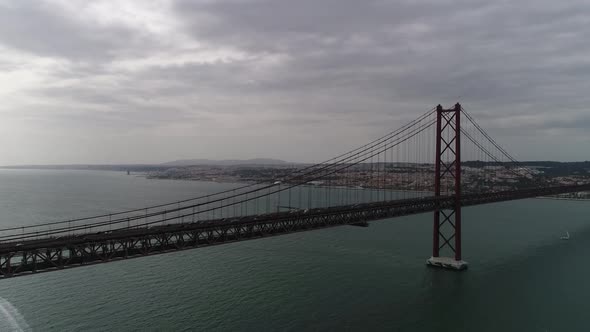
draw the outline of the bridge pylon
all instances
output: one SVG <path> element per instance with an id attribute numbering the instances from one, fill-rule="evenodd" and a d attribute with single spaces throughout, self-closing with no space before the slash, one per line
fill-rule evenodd
<path id="1" fill-rule="evenodd" d="M 458 102 L 452 109 L 445 109 L 439 104 L 436 109 L 437 120 L 436 125 L 435 185 L 435 197 L 454 196 L 453 204 L 442 206 L 438 202 L 434 212 L 433 235 L 433 248 L 432 257 L 427 260 L 427 265 L 457 270 L 463 270 L 467 268 L 467 262 L 462 260 L 461 243 L 461 128 L 461 106 Z M 451 257 L 440 256 L 443 252 L 451 255 Z"/>

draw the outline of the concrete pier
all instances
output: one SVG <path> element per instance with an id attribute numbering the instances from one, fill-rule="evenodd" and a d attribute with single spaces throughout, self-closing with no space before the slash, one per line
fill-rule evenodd
<path id="1" fill-rule="evenodd" d="M 435 267 L 445 268 L 446 269 L 459 270 L 463 270 L 467 269 L 468 265 L 468 263 L 462 260 L 457 261 L 453 258 L 449 257 L 432 257 L 427 260 L 427 265 Z"/>

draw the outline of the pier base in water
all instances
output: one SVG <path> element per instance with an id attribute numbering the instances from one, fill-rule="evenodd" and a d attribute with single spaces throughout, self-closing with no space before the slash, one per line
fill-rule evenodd
<path id="1" fill-rule="evenodd" d="M 427 260 L 427 265 L 435 267 L 438 267 L 447 269 L 458 270 L 463 270 L 467 269 L 468 265 L 468 263 L 462 260 L 455 260 L 454 258 L 448 257 L 432 257 Z"/>

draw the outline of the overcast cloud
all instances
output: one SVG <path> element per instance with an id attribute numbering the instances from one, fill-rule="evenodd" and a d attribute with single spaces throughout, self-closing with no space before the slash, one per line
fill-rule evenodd
<path id="1" fill-rule="evenodd" d="M 0 0 L 0 164 L 65 163 L 131 163 L 158 162 L 186 158 L 240 158 L 269 157 L 295 161 L 319 161 L 357 146 L 398 127 L 439 103 L 449 106 L 458 101 L 506 148 L 520 159 L 586 160 L 590 154 L 590 41 L 587 36 L 590 23 L 590 1 L 572 1 L 388 0 L 156 0 L 152 1 Z"/>

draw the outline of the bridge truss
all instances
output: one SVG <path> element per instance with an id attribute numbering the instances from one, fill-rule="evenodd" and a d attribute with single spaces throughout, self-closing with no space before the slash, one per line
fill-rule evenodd
<path id="1" fill-rule="evenodd" d="M 33 225 L 17 225 L 0 229 L 0 275 L 7 277 L 31 274 L 167 252 L 342 225 L 366 226 L 367 222 L 426 212 L 434 212 L 432 264 L 445 267 L 437 257 L 448 255 L 451 267 L 463 268 L 461 246 L 461 208 L 465 206 L 541 196 L 590 190 L 590 185 L 585 183 L 565 186 L 550 182 L 538 171 L 523 166 L 490 137 L 460 105 L 456 104 L 452 109 L 445 110 L 440 105 L 398 129 L 369 143 L 322 163 L 283 170 L 274 178 L 240 185 L 218 193 L 132 210 L 69 220 L 59 220 Z"/>

